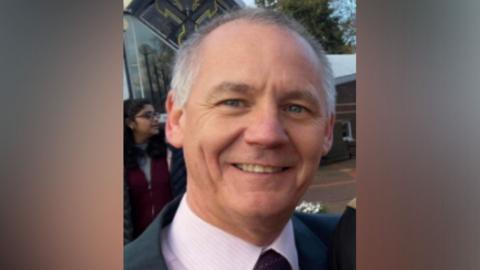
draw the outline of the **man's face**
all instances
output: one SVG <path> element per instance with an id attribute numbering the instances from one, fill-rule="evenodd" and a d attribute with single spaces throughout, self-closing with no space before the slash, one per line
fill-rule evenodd
<path id="1" fill-rule="evenodd" d="M 201 45 L 199 73 L 194 80 L 189 98 L 183 108 L 175 107 L 170 95 L 167 107 L 170 107 L 167 134 L 169 141 L 177 147 L 183 147 L 188 173 L 188 185 L 187 192 L 190 205 L 195 212 L 212 223 L 233 222 L 238 219 L 288 217 L 311 182 L 322 155 L 327 153 L 331 145 L 333 117 L 327 117 L 318 63 L 312 50 L 303 39 L 292 33 L 277 27 L 237 20 L 221 26 L 208 35 Z"/>

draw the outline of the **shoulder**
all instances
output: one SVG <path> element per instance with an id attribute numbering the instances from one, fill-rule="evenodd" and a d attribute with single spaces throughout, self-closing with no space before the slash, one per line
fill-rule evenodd
<path id="1" fill-rule="evenodd" d="M 329 214 L 312 214 L 298 213 L 298 212 L 293 215 L 292 220 L 294 228 L 295 240 L 295 244 L 297 249 L 300 266 L 301 269 L 327 269 L 327 256 L 333 233 L 339 220 L 339 215 Z"/>
<path id="2" fill-rule="evenodd" d="M 335 270 L 338 269 L 355 269 L 356 251 L 355 247 L 356 245 L 356 204 L 354 200 L 345 210 L 337 226 L 333 236 L 330 251 L 330 268 Z"/>
<path id="3" fill-rule="evenodd" d="M 353 241 L 355 240 L 356 218 L 356 199 L 354 199 L 346 207 L 336 228 L 335 234 L 335 238 L 339 238 L 336 240 L 343 240 L 348 239 L 349 241 L 353 239 Z"/>
<path id="4" fill-rule="evenodd" d="M 143 234 L 133 241 L 127 244 L 124 248 L 124 269 L 128 270 L 141 269 L 153 269 L 157 268 L 160 263 L 162 255 L 161 249 L 160 234 L 161 227 L 159 221 L 158 216 L 147 229 Z"/>
<path id="5" fill-rule="evenodd" d="M 124 270 L 143 270 L 154 269 L 158 270 L 167 269 L 161 246 L 162 246 L 161 232 L 164 227 L 171 223 L 172 220 L 182 196 L 179 196 L 167 205 L 141 235 L 136 239 L 128 244 L 124 248 Z"/>
<path id="6" fill-rule="evenodd" d="M 337 225 L 340 219 L 340 214 L 327 214 L 323 213 L 319 214 L 309 214 L 296 212 L 293 217 L 294 226 L 298 230 L 309 230 L 319 238 L 325 243 L 329 243 Z"/>

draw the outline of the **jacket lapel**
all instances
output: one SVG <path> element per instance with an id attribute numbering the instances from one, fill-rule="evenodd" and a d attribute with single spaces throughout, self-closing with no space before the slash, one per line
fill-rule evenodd
<path id="1" fill-rule="evenodd" d="M 164 227 L 171 223 L 181 200 L 182 196 L 179 196 L 168 204 L 164 208 L 149 226 L 137 239 L 125 246 L 124 260 L 125 270 L 141 269 L 142 270 L 167 270 L 167 268 L 161 248 L 161 232 Z"/>
<path id="2" fill-rule="evenodd" d="M 160 270 L 167 270 L 165 260 L 161 248 L 161 232 L 164 227 L 171 223 L 181 200 L 182 196 L 179 196 L 168 204 L 140 237 L 125 247 L 130 252 L 126 252 L 124 260 L 125 264 L 125 269 L 131 270 L 136 269 L 147 270 L 151 269 Z M 302 270 L 327 270 L 327 246 L 301 219 L 293 215 L 292 220 L 294 229 L 295 243 L 297 249 L 300 268 Z M 151 239 L 157 239 L 154 241 Z"/>
<path id="3" fill-rule="evenodd" d="M 300 268 L 302 270 L 322 270 L 327 269 L 327 247 L 316 234 L 309 229 L 299 218 L 294 215 L 292 218 L 294 228 L 295 242 L 297 249 Z"/>

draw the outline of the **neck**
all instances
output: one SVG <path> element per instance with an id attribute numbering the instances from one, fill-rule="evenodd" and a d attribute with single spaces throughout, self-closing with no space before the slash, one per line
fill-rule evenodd
<path id="1" fill-rule="evenodd" d="M 187 203 L 190 208 L 195 214 L 206 222 L 224 231 L 256 246 L 269 246 L 280 234 L 292 215 L 283 213 L 275 216 L 264 216 L 260 217 L 256 216 L 249 217 L 237 215 L 231 212 L 218 214 L 220 210 L 216 207 L 210 204 L 206 203 L 204 198 L 198 198 L 189 192 L 187 187 Z"/>
<path id="2" fill-rule="evenodd" d="M 144 144 L 148 142 L 149 137 L 145 136 L 141 136 L 141 135 L 134 134 L 134 138 L 135 144 Z"/>

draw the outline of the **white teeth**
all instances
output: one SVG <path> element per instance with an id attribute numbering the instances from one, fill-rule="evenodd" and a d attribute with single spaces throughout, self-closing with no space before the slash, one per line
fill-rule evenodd
<path id="1" fill-rule="evenodd" d="M 263 165 L 251 164 L 236 164 L 235 166 L 243 171 L 257 173 L 273 173 L 280 172 L 282 169 L 282 167 L 262 166 Z"/>

